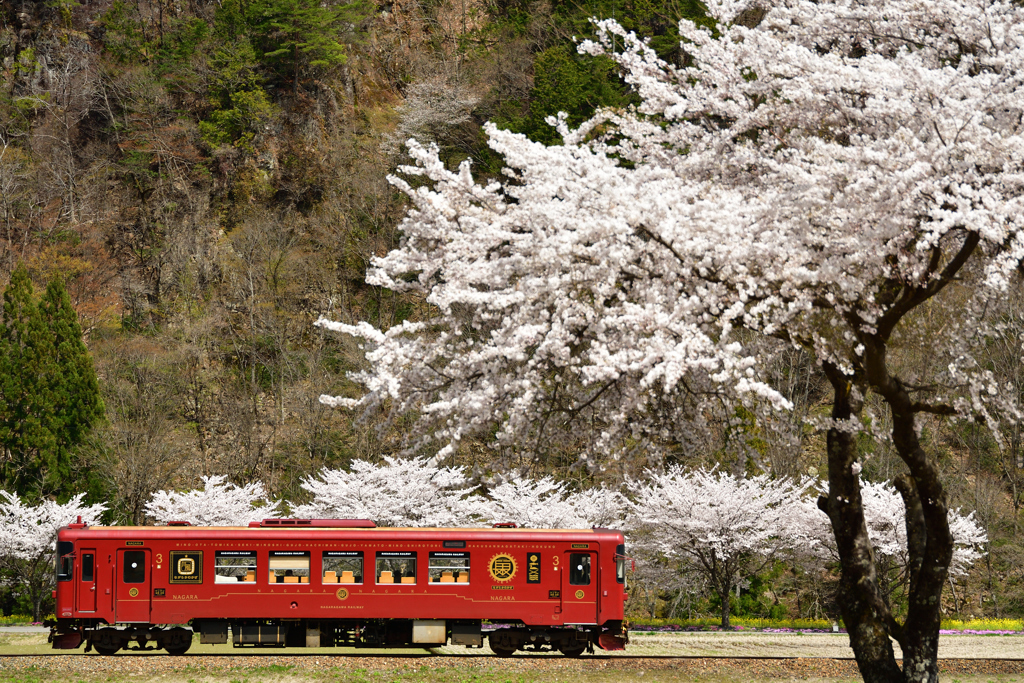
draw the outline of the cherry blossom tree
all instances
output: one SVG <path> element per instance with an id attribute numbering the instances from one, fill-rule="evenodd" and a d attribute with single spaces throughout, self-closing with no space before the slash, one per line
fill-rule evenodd
<path id="1" fill-rule="evenodd" d="M 293 515 L 304 518 L 369 518 L 384 526 L 472 526 L 477 523 L 485 509 L 483 498 L 471 492 L 475 487 L 469 484 L 463 467 L 440 467 L 426 458 L 404 459 L 386 456 L 382 465 L 360 460 L 353 461 L 349 470 L 323 468 L 319 474 L 304 481 L 302 487 L 314 496 L 309 504 L 292 505 Z"/>
<path id="2" fill-rule="evenodd" d="M 96 524 L 107 508 L 102 504 L 83 505 L 84 494 L 79 494 L 63 505 L 51 500 L 44 500 L 38 505 L 27 505 L 14 494 L 0 490 L 0 576 L 4 582 L 14 585 L 27 594 L 33 606 L 33 619 L 39 622 L 43 602 L 54 588 L 55 572 L 54 559 L 56 535 L 59 528 L 76 521 L 79 516 L 86 524 Z"/>
<path id="3" fill-rule="evenodd" d="M 145 507 L 146 514 L 157 522 L 186 521 L 198 526 L 244 526 L 250 522 L 278 516 L 279 502 L 269 502 L 269 496 L 262 483 L 251 483 L 240 487 L 226 481 L 225 475 L 203 477 L 203 489 L 184 492 L 161 490 L 154 493 Z"/>
<path id="4" fill-rule="evenodd" d="M 750 410 L 788 404 L 759 373 L 757 335 L 772 337 L 813 354 L 831 386 L 831 416 L 817 425 L 826 431 L 829 494 L 819 502 L 831 521 L 841 568 L 840 607 L 862 675 L 868 681 L 936 681 L 941 594 L 953 553 L 947 499 L 935 458 L 920 438 L 922 416 L 983 420 L 998 438 L 1000 420 L 1020 421 L 1020 409 L 976 357 L 992 331 L 983 315 L 1019 276 L 1024 249 L 1021 163 L 1024 158 L 1024 8 L 1004 0 L 783 0 L 752 2 L 709 2 L 717 32 L 681 21 L 685 66 L 667 65 L 641 40 L 611 22 L 600 22 L 601 36 L 580 48 L 591 54 L 612 53 L 642 101 L 635 109 L 603 111 L 573 131 L 557 120 L 564 144 L 549 148 L 489 125 L 489 145 L 506 159 L 508 180 L 475 182 L 467 162 L 453 173 L 438 160 L 436 151 L 410 144 L 415 184 L 394 180 L 412 200 L 400 248 L 375 261 L 368 282 L 425 297 L 428 317 L 385 329 L 320 321 L 320 325 L 365 339 L 369 367 L 355 376 L 368 390 L 360 399 L 323 397 L 326 404 L 415 413 L 417 446 L 436 440 L 443 458 L 468 435 L 492 435 L 497 443 L 535 451 L 563 432 L 588 453 L 617 455 L 626 441 L 656 449 L 684 442 L 705 397 Z M 860 439 L 888 439 L 908 470 L 894 482 L 906 505 L 910 610 L 904 623 L 897 622 L 881 594 L 860 491 Z M 874 420 L 866 407 L 873 393 L 888 419 Z M 894 659 L 893 639 L 902 646 L 903 668 Z M 882 422 L 892 426 L 888 435 L 871 429 Z"/>
<path id="5" fill-rule="evenodd" d="M 488 523 L 513 522 L 522 527 L 539 528 L 561 528 L 574 529 L 598 526 L 615 527 L 621 523 L 625 507 L 625 501 L 619 493 L 604 487 L 598 487 L 575 492 L 568 491 L 566 484 L 557 482 L 550 475 L 537 480 L 516 476 L 512 476 L 487 490 L 488 501 L 484 504 L 484 517 Z"/>
<path id="6" fill-rule="evenodd" d="M 631 531 L 630 543 L 640 550 L 661 555 L 669 559 L 685 559 L 707 582 L 721 599 L 721 626 L 730 627 L 730 593 L 738 583 L 762 571 L 789 550 L 815 544 L 816 520 L 820 514 L 805 497 L 811 482 L 795 483 L 784 479 L 774 480 L 767 475 L 739 478 L 714 470 L 687 471 L 677 465 L 662 473 L 648 472 L 647 479 L 627 481 L 630 516 L 627 524 Z"/>
<path id="7" fill-rule="evenodd" d="M 906 521 L 906 510 L 903 498 L 891 484 L 886 482 L 861 482 L 861 492 L 868 535 L 874 549 L 879 572 L 880 590 L 887 601 L 898 586 L 907 584 L 909 577 L 908 569 L 912 566 L 909 550 Z M 982 548 L 988 540 L 986 533 L 974 519 L 974 512 L 963 516 L 959 510 L 949 509 L 948 520 L 953 543 L 953 553 L 948 572 L 952 576 L 965 576 L 973 563 L 983 556 Z M 829 560 L 838 561 L 839 557 L 827 516 L 819 512 L 818 516 L 819 528 L 815 536 L 818 541 L 815 545 Z"/>

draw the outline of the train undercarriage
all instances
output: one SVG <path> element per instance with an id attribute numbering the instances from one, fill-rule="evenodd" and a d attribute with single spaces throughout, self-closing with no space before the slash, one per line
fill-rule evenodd
<path id="1" fill-rule="evenodd" d="M 123 650 L 131 651 L 165 649 L 171 655 L 182 655 L 190 648 L 197 633 L 201 644 L 232 644 L 235 648 L 296 647 L 343 647 L 366 648 L 408 647 L 438 647 L 448 644 L 482 648 L 485 641 L 496 655 L 506 658 L 518 651 L 535 652 L 559 652 L 568 657 L 577 657 L 598 647 L 605 650 L 622 650 L 629 639 L 621 621 L 613 621 L 601 626 L 582 625 L 574 627 L 527 626 L 521 623 L 484 623 L 479 620 L 414 620 L 392 619 L 342 620 L 217 620 L 205 619 L 192 621 L 191 628 L 144 625 L 110 626 L 105 624 L 62 620 L 51 623 L 50 641 L 55 649 L 74 649 L 85 643 L 87 652 L 94 650 L 101 655 L 110 655 Z"/>

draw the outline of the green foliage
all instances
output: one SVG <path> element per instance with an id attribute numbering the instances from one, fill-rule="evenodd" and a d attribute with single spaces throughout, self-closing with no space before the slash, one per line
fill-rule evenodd
<path id="1" fill-rule="evenodd" d="M 254 141 L 257 135 L 265 129 L 274 115 L 274 107 L 264 90 L 242 90 L 229 94 L 231 108 L 214 110 L 207 120 L 200 122 L 199 127 L 202 138 L 211 147 L 229 144 L 251 153 L 255 152 Z"/>
<path id="2" fill-rule="evenodd" d="M 9 456 L 4 459 L 0 475 L 5 486 L 30 500 L 50 494 L 65 497 L 77 491 L 78 486 L 71 476 L 72 452 L 104 413 L 97 378 L 82 338 L 81 326 L 63 284 L 59 279 L 52 280 L 40 302 L 36 303 L 30 278 L 24 266 L 18 266 L 4 294 L 3 318 L 0 328 L 0 446 Z"/>
<path id="3" fill-rule="evenodd" d="M 531 93 L 530 114 L 525 120 L 512 122 L 511 129 L 525 134 L 533 140 L 550 144 L 558 143 L 560 138 L 555 129 L 546 122 L 546 118 L 565 111 L 569 124 L 575 126 L 589 118 L 600 107 L 623 107 L 634 99 L 620 81 L 615 63 L 607 57 L 596 58 L 581 56 L 568 45 L 558 45 L 537 54 L 534 61 L 534 86 Z"/>
<path id="4" fill-rule="evenodd" d="M 596 35 L 592 19 L 613 18 L 629 30 L 650 38 L 650 44 L 663 59 L 677 64 L 683 61 L 677 25 L 680 18 L 687 18 L 704 25 L 713 26 L 703 5 L 696 0 L 597 0 L 585 3 L 574 0 L 560 0 L 553 3 L 549 29 L 563 38 L 536 53 L 533 64 L 533 87 L 529 95 L 528 113 L 517 113 L 514 108 L 524 109 L 521 103 L 505 102 L 494 118 L 495 122 L 514 131 L 526 134 L 530 139 L 548 144 L 557 144 L 560 139 L 554 129 L 546 123 L 546 118 L 565 111 L 570 126 L 580 125 L 602 107 L 621 108 L 638 101 L 619 76 L 617 66 L 611 58 L 582 56 L 576 50 L 576 41 Z M 491 8 L 503 12 L 494 20 L 515 35 L 525 35 L 533 8 L 520 3 L 505 3 Z"/>
<path id="5" fill-rule="evenodd" d="M 249 6 L 247 17 L 261 62 L 272 68 L 282 78 L 291 76 L 293 90 L 297 90 L 301 70 L 326 69 L 343 64 L 348 60 L 344 35 L 368 14 L 368 6 L 361 0 L 345 4 L 322 3 L 317 0 L 257 0 Z"/>
<path id="6" fill-rule="evenodd" d="M 145 23 L 139 13 L 137 8 L 121 0 L 114 0 L 109 10 L 102 15 L 99 23 L 105 29 L 104 46 L 109 53 L 122 63 L 142 63 L 150 57 L 150 48 Z"/>

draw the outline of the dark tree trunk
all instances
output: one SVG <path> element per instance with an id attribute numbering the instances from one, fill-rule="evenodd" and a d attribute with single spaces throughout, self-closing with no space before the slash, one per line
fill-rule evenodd
<path id="1" fill-rule="evenodd" d="M 730 591 L 727 586 L 724 591 L 720 591 L 719 593 L 721 601 L 721 628 L 731 628 L 730 619 Z"/>
<path id="2" fill-rule="evenodd" d="M 834 425 L 827 433 L 827 446 L 829 481 L 829 496 L 819 499 L 819 505 L 830 517 L 841 564 L 841 575 L 838 602 L 861 675 L 867 683 L 903 681 L 903 675 L 897 664 L 890 636 L 890 627 L 894 622 L 879 589 L 873 550 L 868 535 L 864 517 L 858 476 L 853 467 L 857 459 L 856 433 L 841 429 Z M 835 367 L 826 365 L 825 370 L 835 394 L 832 417 L 836 422 L 845 422 L 858 415 L 862 406 L 861 398 L 853 393 L 854 384 Z"/>

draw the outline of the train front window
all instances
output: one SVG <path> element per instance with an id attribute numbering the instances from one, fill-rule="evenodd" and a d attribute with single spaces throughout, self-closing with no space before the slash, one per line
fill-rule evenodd
<path id="1" fill-rule="evenodd" d="M 363 551 L 324 551 L 322 558 L 322 583 L 327 584 L 337 583 L 346 584 L 363 584 Z"/>
<path id="2" fill-rule="evenodd" d="M 590 585 L 591 581 L 590 574 L 590 555 L 574 553 L 570 555 L 570 585 Z"/>
<path id="3" fill-rule="evenodd" d="M 416 584 L 416 552 L 404 551 L 382 551 L 376 553 L 376 580 L 378 584 Z"/>
<path id="4" fill-rule="evenodd" d="M 255 583 L 256 579 L 257 563 L 256 551 L 248 550 L 223 550 L 215 552 L 215 583 L 233 583 L 242 582 Z"/>
<path id="5" fill-rule="evenodd" d="M 57 546 L 57 560 L 56 564 L 57 570 L 57 581 L 70 581 L 73 577 L 73 557 L 74 547 L 73 543 L 65 541 L 58 541 Z"/>
<path id="6" fill-rule="evenodd" d="M 429 567 L 428 571 L 430 583 L 469 583 L 469 565 L 470 557 L 468 552 L 448 551 L 429 553 Z"/>
<path id="7" fill-rule="evenodd" d="M 309 583 L 310 571 L 310 551 L 271 551 L 269 559 L 270 567 L 270 583 Z"/>
<path id="8" fill-rule="evenodd" d="M 145 583 L 145 563 L 146 553 L 143 551 L 125 551 L 123 555 L 124 562 L 123 573 L 123 582 L 127 584 L 130 583 Z"/>
<path id="9" fill-rule="evenodd" d="M 617 545 L 615 550 L 616 572 L 616 582 L 624 585 L 626 581 L 626 568 L 625 545 L 622 544 Z"/>

